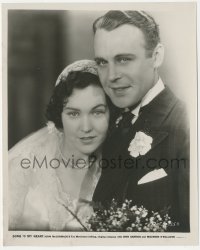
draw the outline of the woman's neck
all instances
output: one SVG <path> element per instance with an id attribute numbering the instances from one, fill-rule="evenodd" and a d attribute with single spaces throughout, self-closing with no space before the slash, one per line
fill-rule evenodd
<path id="1" fill-rule="evenodd" d="M 59 148 L 61 160 L 63 164 L 61 168 L 56 169 L 56 172 L 62 186 L 63 190 L 64 191 L 69 194 L 74 198 L 78 198 L 79 196 L 83 181 L 87 175 L 93 168 L 90 168 L 94 163 L 97 158 L 91 158 L 92 156 L 75 152 L 75 150 L 70 149 L 68 145 L 64 144 L 64 140 L 63 143 L 61 143 Z"/>

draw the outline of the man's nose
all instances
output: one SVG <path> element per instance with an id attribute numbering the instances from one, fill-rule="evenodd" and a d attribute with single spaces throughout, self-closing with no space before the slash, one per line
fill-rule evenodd
<path id="1" fill-rule="evenodd" d="M 90 132 L 92 129 L 92 125 L 91 120 L 89 116 L 85 116 L 81 119 L 80 123 L 81 121 L 80 128 L 81 126 L 81 131 L 85 132 L 86 133 Z"/>
<path id="2" fill-rule="evenodd" d="M 108 70 L 108 78 L 110 82 L 114 82 L 118 79 L 120 78 L 119 72 L 116 66 L 114 65 L 116 64 L 110 64 Z"/>

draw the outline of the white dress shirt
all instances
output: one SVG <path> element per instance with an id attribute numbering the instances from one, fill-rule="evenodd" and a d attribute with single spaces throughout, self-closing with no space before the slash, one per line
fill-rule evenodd
<path id="1" fill-rule="evenodd" d="M 132 123 L 133 125 L 138 118 L 139 116 L 139 114 L 141 107 L 143 107 L 150 103 L 162 90 L 164 90 L 165 87 L 161 78 L 159 78 L 157 82 L 146 94 L 142 99 L 140 103 L 136 108 L 131 111 L 131 112 L 134 116 L 133 121 L 132 119 Z"/>

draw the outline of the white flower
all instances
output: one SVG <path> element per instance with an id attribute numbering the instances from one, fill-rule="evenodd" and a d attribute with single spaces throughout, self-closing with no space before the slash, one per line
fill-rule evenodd
<path id="1" fill-rule="evenodd" d="M 126 208 L 126 204 L 124 203 L 123 202 L 122 209 L 125 209 Z"/>
<path id="2" fill-rule="evenodd" d="M 147 135 L 143 132 L 137 132 L 134 139 L 131 142 L 129 146 L 128 151 L 129 151 L 131 156 L 134 157 L 138 157 L 140 155 L 144 155 L 151 149 L 151 145 L 153 141 L 152 137 Z"/>
<path id="3" fill-rule="evenodd" d="M 124 215 L 123 214 L 120 210 L 118 213 L 118 216 L 116 217 L 120 218 Z"/>
<path id="4" fill-rule="evenodd" d="M 147 211 L 143 211 L 142 216 L 142 218 L 145 218 L 148 214 L 148 212 Z"/>
<path id="5" fill-rule="evenodd" d="M 162 226 L 166 231 L 167 228 L 167 223 L 165 221 Z"/>
<path id="6" fill-rule="evenodd" d="M 117 224 L 117 220 L 113 220 L 112 223 L 113 226 L 116 226 Z"/>
<path id="7" fill-rule="evenodd" d="M 53 133 L 56 129 L 54 122 L 50 121 L 48 121 L 46 125 L 47 125 L 48 132 L 49 134 Z"/>
<path id="8" fill-rule="evenodd" d="M 136 206 L 132 206 L 130 210 L 133 211 L 137 210 L 137 206 L 135 205 Z"/>
<path id="9" fill-rule="evenodd" d="M 152 223 L 154 222 L 154 217 L 150 217 L 150 221 L 149 219 L 150 223 Z"/>

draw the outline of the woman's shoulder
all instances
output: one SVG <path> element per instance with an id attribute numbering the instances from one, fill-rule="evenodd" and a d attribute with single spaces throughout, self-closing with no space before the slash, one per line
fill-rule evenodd
<path id="1" fill-rule="evenodd" d="M 48 151 L 48 150 L 56 147 L 59 140 L 62 135 L 63 134 L 56 129 L 56 128 L 53 129 L 48 125 L 44 127 L 35 132 L 32 133 L 24 138 L 15 145 L 9 150 L 9 160 L 19 155 L 32 153 L 31 154 L 44 152 Z"/>
<path id="2" fill-rule="evenodd" d="M 17 143 L 14 147 L 9 150 L 8 158 L 9 162 L 9 168 L 16 168 L 16 166 L 20 166 L 28 169 L 30 165 L 34 162 L 38 164 L 42 163 L 45 159 L 53 159 L 56 155 L 58 152 L 59 145 L 63 135 L 56 128 L 52 129 L 47 126 L 31 134 Z"/>

